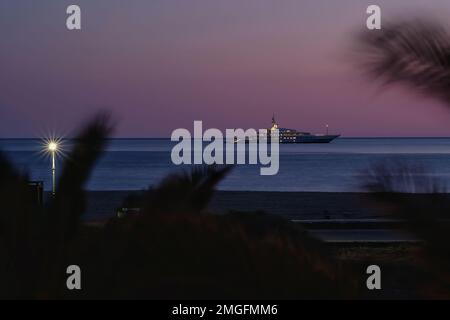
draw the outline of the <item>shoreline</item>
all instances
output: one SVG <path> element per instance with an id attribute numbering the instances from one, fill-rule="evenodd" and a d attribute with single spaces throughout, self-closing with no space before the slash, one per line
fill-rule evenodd
<path id="1" fill-rule="evenodd" d="M 222 214 L 231 211 L 237 211 L 250 212 L 259 211 L 282 216 L 288 219 L 373 219 L 386 217 L 374 207 L 372 195 L 368 193 L 348 192 L 308 192 L 256 191 L 216 191 L 209 206 L 211 212 Z M 141 190 L 129 191 L 87 191 L 87 206 L 85 220 L 91 220 L 104 219 L 114 216 L 117 208 L 121 208 L 123 200 L 130 194 L 143 192 Z"/>

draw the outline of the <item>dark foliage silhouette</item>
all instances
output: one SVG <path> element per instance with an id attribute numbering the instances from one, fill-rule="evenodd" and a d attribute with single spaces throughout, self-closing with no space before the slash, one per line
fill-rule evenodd
<path id="1" fill-rule="evenodd" d="M 56 195 L 44 208 L 33 206 L 27 186 L 27 176 L 17 172 L 4 156 L 0 156 L 0 200 L 3 205 L 0 219 L 0 298 L 254 298 L 328 298 L 347 297 L 355 292 L 353 282 L 346 278 L 340 266 L 318 240 L 313 239 L 296 226 L 282 219 L 263 213 L 233 213 L 220 215 L 209 212 L 208 207 L 216 186 L 230 171 L 232 167 L 195 167 L 191 171 L 169 176 L 154 188 L 137 196 L 130 196 L 124 204 L 139 207 L 139 213 L 110 219 L 101 227 L 84 224 L 82 219 L 86 207 L 83 187 L 102 151 L 111 128 L 108 117 L 100 115 L 82 130 L 71 153 L 65 163 L 58 184 Z M 82 269 L 83 290 L 74 292 L 66 289 L 66 266 L 77 263 Z"/>
<path id="2" fill-rule="evenodd" d="M 378 193 L 393 193 L 397 194 L 401 193 L 430 194 L 447 193 L 447 188 L 445 180 L 436 175 L 421 164 L 413 161 L 394 159 L 387 159 L 373 164 L 365 174 L 366 180 L 363 181 L 365 189 L 371 192 Z"/>
<path id="3" fill-rule="evenodd" d="M 353 292 L 352 282 L 342 280 L 336 270 L 337 264 L 320 242 L 307 236 L 303 231 L 284 220 L 264 213 L 234 213 L 219 215 L 210 213 L 207 207 L 217 184 L 232 168 L 228 167 L 195 167 L 192 171 L 168 176 L 154 189 L 148 191 L 138 203 L 142 203 L 140 214 L 110 221 L 105 230 L 108 246 L 113 243 L 112 250 L 98 247 L 98 256 L 109 265 L 113 261 L 116 266 L 112 272 L 123 271 L 120 277 L 111 274 L 107 279 L 115 279 L 115 283 L 106 282 L 98 283 L 98 277 L 94 277 L 99 296 L 106 292 L 112 297 L 181 298 L 287 298 L 342 297 Z M 106 264 L 97 271 L 108 269 Z M 340 279 L 346 286 L 338 286 Z"/>
<path id="4" fill-rule="evenodd" d="M 57 194 L 45 209 L 34 206 L 27 184 L 27 177 L 18 173 L 3 155 L 0 155 L 0 201 L 2 208 L 0 215 L 0 275 L 0 296 L 7 298 L 37 298 L 56 297 L 65 285 L 64 279 L 68 253 L 80 224 L 85 204 L 83 188 L 92 170 L 94 164 L 102 152 L 106 139 L 111 130 L 107 115 L 99 115 L 84 128 L 76 140 L 75 147 L 68 157 L 58 183 Z"/>
<path id="5" fill-rule="evenodd" d="M 440 177 L 435 175 L 423 166 L 406 161 L 398 161 L 388 160 L 376 164 L 370 169 L 368 179 L 363 181 L 364 187 L 371 192 L 380 210 L 404 221 L 404 228 L 415 235 L 423 241 L 422 249 L 419 253 L 419 259 L 428 276 L 427 286 L 429 286 L 426 291 L 429 295 L 450 297 L 450 224 L 448 218 L 450 210 L 450 198 L 447 193 L 446 185 Z"/>
<path id="6" fill-rule="evenodd" d="M 367 190 L 372 191 L 378 204 L 382 204 L 382 210 L 405 220 L 405 227 L 424 241 L 422 261 L 430 275 L 429 283 L 433 283 L 430 294 L 450 297 L 450 226 L 447 221 L 450 210 L 450 198 L 444 193 L 448 192 L 446 184 L 437 175 L 430 172 L 423 167 L 403 161 L 399 162 L 387 161 L 376 165 L 369 171 L 368 179 L 363 182 Z M 387 85 L 394 83 L 402 83 L 429 97 L 437 99 L 450 106 L 450 37 L 444 27 L 433 19 L 415 19 L 395 24 L 385 24 L 381 30 L 376 32 L 363 32 L 358 39 L 359 61 L 371 77 L 382 80 Z M 430 276 L 435 276 L 439 280 L 433 282 Z"/>
<path id="7" fill-rule="evenodd" d="M 147 197 L 145 210 L 155 212 L 182 213 L 199 212 L 205 210 L 213 195 L 215 186 L 230 172 L 232 166 L 226 166 L 220 167 L 214 166 L 196 166 L 189 172 L 185 172 L 177 174 L 172 174 L 165 178 L 155 190 L 151 190 Z M 176 201 L 173 201 L 175 195 Z"/>
<path id="8" fill-rule="evenodd" d="M 428 96 L 439 99 L 447 104 L 450 104 L 450 38 L 444 27 L 432 19 L 414 19 L 398 23 L 384 23 L 382 29 L 377 31 L 367 30 L 360 34 L 357 40 L 357 57 L 362 67 L 370 76 L 382 80 L 385 84 L 402 83 Z"/>

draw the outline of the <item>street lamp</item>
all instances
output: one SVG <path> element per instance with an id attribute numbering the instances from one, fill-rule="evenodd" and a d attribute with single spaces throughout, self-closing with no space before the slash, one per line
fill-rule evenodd
<path id="1" fill-rule="evenodd" d="M 52 171 L 52 195 L 54 196 L 56 192 L 56 153 L 58 150 L 58 143 L 55 141 L 49 141 L 47 146 L 47 150 L 49 151 L 51 155 Z"/>

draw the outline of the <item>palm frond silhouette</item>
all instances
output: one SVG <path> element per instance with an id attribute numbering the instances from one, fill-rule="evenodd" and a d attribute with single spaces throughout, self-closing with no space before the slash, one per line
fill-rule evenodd
<path id="1" fill-rule="evenodd" d="M 437 22 L 430 19 L 414 19 L 398 23 L 384 24 L 382 30 L 372 31 L 366 30 L 360 34 L 357 40 L 358 57 L 363 69 L 371 76 L 381 80 L 386 84 L 399 83 L 404 84 L 424 94 L 440 100 L 450 105 L 450 38 L 445 28 Z"/>
<path id="2" fill-rule="evenodd" d="M 106 138 L 112 133 L 112 127 L 110 123 L 110 117 L 106 114 L 102 113 L 94 118 L 86 127 L 82 129 L 78 137 L 75 139 L 76 143 L 73 149 L 68 156 L 68 160 L 64 162 L 63 169 L 58 184 L 57 192 L 51 203 L 48 217 L 49 223 L 55 229 L 54 233 L 60 233 L 60 237 L 57 241 L 61 243 L 72 237 L 79 225 L 81 217 L 85 211 L 85 205 L 84 187 L 93 170 L 95 163 L 103 153 L 106 143 Z"/>
<path id="3" fill-rule="evenodd" d="M 215 188 L 219 182 L 225 178 L 232 168 L 232 166 L 204 166 L 201 165 L 193 167 L 191 171 L 184 171 L 183 173 L 173 174 L 166 177 L 155 189 L 150 191 L 147 202 L 148 208 L 152 211 L 179 213 L 200 212 L 204 210 L 209 203 L 213 195 Z"/>
<path id="4" fill-rule="evenodd" d="M 34 205 L 27 185 L 27 176 L 18 173 L 4 156 L 0 154 L 0 201 L 3 205 L 0 215 L 0 257 L 3 261 L 1 265 L 5 270 L 1 270 L 0 275 L 2 286 L 0 286 L 0 296 L 9 297 L 35 298 L 40 297 L 56 297 L 64 284 L 64 268 L 70 244 L 80 224 L 80 220 L 84 212 L 85 201 L 83 188 L 96 162 L 103 150 L 106 139 L 111 129 L 107 115 L 99 115 L 84 128 L 76 140 L 75 146 L 64 166 L 58 185 L 56 196 L 46 208 L 40 208 Z"/>

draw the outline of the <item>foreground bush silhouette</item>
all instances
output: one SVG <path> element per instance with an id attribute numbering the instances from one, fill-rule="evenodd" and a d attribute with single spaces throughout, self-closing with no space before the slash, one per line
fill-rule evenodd
<path id="1" fill-rule="evenodd" d="M 450 211 L 450 199 L 442 193 L 448 193 L 445 182 L 429 172 L 423 167 L 402 161 L 398 162 L 387 161 L 375 165 L 371 170 L 368 180 L 363 183 L 369 191 L 375 192 L 374 197 L 382 211 L 389 212 L 395 216 L 406 220 L 406 228 L 424 241 L 423 254 L 420 258 L 426 271 L 430 276 L 429 283 L 433 288 L 428 290 L 431 295 L 450 297 L 450 225 L 441 219 L 447 219 Z M 357 39 L 358 61 L 363 68 L 372 78 L 381 80 L 386 85 L 401 84 L 423 95 L 443 102 L 446 107 L 450 106 L 450 36 L 447 30 L 434 19 L 422 19 L 407 20 L 394 24 L 385 24 L 382 30 L 375 32 L 362 32 Z M 412 196 L 405 195 L 407 192 L 416 194 Z"/>
<path id="2" fill-rule="evenodd" d="M 103 114 L 98 116 L 83 129 L 76 140 L 76 144 L 64 165 L 58 185 L 57 194 L 45 209 L 34 206 L 27 185 L 27 176 L 20 173 L 9 163 L 4 155 L 0 155 L 0 201 L 2 208 L 0 215 L 0 298 L 45 298 L 58 296 L 65 283 L 65 269 L 69 261 L 70 249 L 74 244 L 81 225 L 81 218 L 85 209 L 85 199 L 83 188 L 96 161 L 103 150 L 107 136 L 111 130 L 108 116 Z"/>
<path id="3" fill-rule="evenodd" d="M 368 173 L 368 178 L 363 181 L 364 186 L 372 195 L 379 210 L 404 221 L 404 228 L 423 241 L 421 249 L 417 251 L 417 259 L 419 263 L 416 267 L 422 270 L 426 277 L 421 289 L 425 296 L 436 298 L 450 298 L 450 224 L 447 219 L 450 211 L 450 199 L 446 185 L 443 180 L 419 164 L 406 161 L 385 160 L 374 164 Z"/>
<path id="4" fill-rule="evenodd" d="M 5 298 L 264 298 L 330 298 L 347 297 L 353 290 L 352 283 L 340 275 L 337 263 L 331 259 L 321 243 L 309 237 L 298 228 L 283 220 L 263 213 L 238 213 L 219 215 L 208 212 L 207 207 L 216 186 L 232 168 L 207 167 L 195 168 L 190 172 L 168 176 L 159 186 L 145 193 L 139 201 L 141 214 L 111 219 L 102 228 L 84 225 L 81 219 L 85 210 L 85 198 L 83 187 L 102 151 L 111 128 L 107 117 L 99 116 L 81 131 L 74 148 L 64 165 L 55 197 L 43 208 L 33 207 L 27 188 L 27 177 L 17 172 L 4 156 L 0 156 L 0 200 L 3 205 L 0 216 L 0 297 Z M 66 287 L 66 267 L 72 264 L 80 265 L 82 272 L 82 291 L 69 291 Z"/>
<path id="5" fill-rule="evenodd" d="M 206 299 L 215 298 L 328 298 L 346 297 L 352 292 L 352 283 L 339 278 L 336 271 L 336 265 L 319 242 L 310 238 L 297 228 L 282 219 L 262 213 L 237 213 L 222 215 L 213 214 L 207 211 L 207 206 L 217 183 L 229 172 L 230 168 L 201 167 L 194 168 L 192 172 L 169 176 L 154 189 L 148 191 L 139 202 L 142 208 L 141 214 L 119 219 L 111 219 L 98 237 L 102 239 L 89 247 L 89 254 L 81 253 L 77 258 L 85 264 L 91 264 L 85 275 L 91 289 L 90 296 L 113 298 L 151 298 L 155 299 L 176 298 Z M 345 286 L 339 286 L 339 281 L 344 282 Z"/>

